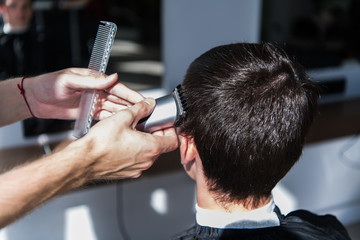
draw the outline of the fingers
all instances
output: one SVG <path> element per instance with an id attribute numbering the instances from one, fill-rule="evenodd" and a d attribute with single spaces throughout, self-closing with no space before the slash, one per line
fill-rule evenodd
<path id="1" fill-rule="evenodd" d="M 148 137 L 147 141 L 149 141 L 147 145 L 148 149 L 156 149 L 154 156 L 163 153 L 175 150 L 178 146 L 178 140 L 176 132 L 174 128 L 169 128 L 157 131 L 151 134 L 146 134 L 142 137 Z M 128 123 L 125 123 L 133 129 L 135 128 L 140 119 L 147 117 L 151 113 L 154 108 L 156 103 L 153 98 L 146 98 L 146 99 L 126 109 L 122 112 L 116 113 L 116 117 Z M 111 103 L 107 103 L 109 104 L 107 109 L 112 109 L 107 111 L 103 111 L 99 113 L 99 119 L 103 119 L 113 115 L 112 114 L 121 108 L 115 104 L 111 106 Z"/>
<path id="2" fill-rule="evenodd" d="M 142 101 L 137 103 L 134 105 L 124 110 L 130 112 L 131 114 L 130 113 L 131 118 L 129 119 L 128 120 L 132 122 L 132 128 L 136 128 L 135 127 L 139 121 L 141 119 L 148 116 L 153 110 L 154 108 L 156 103 L 154 99 L 152 98 L 147 98 Z M 120 115 L 124 112 L 120 112 L 116 115 Z"/>
<path id="3" fill-rule="evenodd" d="M 105 101 L 109 101 L 114 103 L 123 105 L 128 106 L 130 106 L 137 102 L 132 102 L 125 100 L 127 99 L 120 98 L 116 96 L 107 94 L 107 93 L 103 91 L 103 94 L 100 94 L 104 96 L 103 97 L 102 99 Z M 142 98 L 140 101 L 143 100 Z"/>
<path id="4" fill-rule="evenodd" d="M 178 140 L 176 132 L 174 128 L 169 128 L 159 131 L 155 132 L 152 134 L 145 134 L 144 132 L 144 137 L 148 137 L 147 142 L 148 140 L 147 148 L 155 152 L 150 153 L 157 157 L 159 154 L 175 150 L 178 146 Z M 156 103 L 153 98 L 147 98 L 140 102 L 125 110 L 131 112 L 131 118 L 127 120 L 131 122 L 133 130 L 141 118 L 147 117 L 151 113 L 154 108 Z M 120 116 L 122 112 L 118 112 L 118 117 L 123 118 L 123 116 Z"/>
<path id="5" fill-rule="evenodd" d="M 109 88 L 108 87 L 107 92 L 114 96 L 116 96 L 126 100 L 133 104 L 138 102 L 144 99 L 144 98 L 141 94 L 137 92 L 132 90 L 124 85 L 120 83 L 116 83 Z"/>
<path id="6" fill-rule="evenodd" d="M 68 69 L 60 70 L 61 72 L 70 73 L 74 74 L 87 76 L 88 75 L 93 75 L 99 72 L 96 71 L 88 68 L 66 68 Z"/>
<path id="7" fill-rule="evenodd" d="M 178 148 L 178 138 L 176 132 L 174 128 L 168 128 L 170 129 L 163 130 L 163 131 L 162 135 L 156 135 L 160 133 L 153 133 L 153 137 L 154 137 L 157 144 L 159 148 L 158 150 L 160 154 L 165 153 L 172 151 L 173 151 Z"/>
<path id="8" fill-rule="evenodd" d="M 178 140 L 176 132 L 174 128 L 169 128 L 153 133 L 155 134 L 141 133 L 142 141 L 147 143 L 143 145 L 148 151 L 150 157 L 156 157 L 162 153 L 169 152 L 175 150 L 178 146 Z M 118 118 L 122 119 L 124 121 L 128 121 L 129 126 L 131 126 L 134 130 L 140 119 L 148 116 L 154 108 L 156 103 L 153 98 L 146 98 L 146 99 L 130 107 L 123 111 L 116 114 Z M 132 114 L 125 114 L 125 112 L 129 112 Z M 128 119 L 124 116 L 127 115 Z"/>
<path id="9" fill-rule="evenodd" d="M 112 112 L 104 111 L 99 111 L 101 112 L 97 112 L 94 116 L 94 119 L 99 120 L 103 120 L 107 118 L 112 116 L 113 114 Z"/>
<path id="10" fill-rule="evenodd" d="M 99 98 L 101 99 L 97 101 L 97 106 L 95 107 L 101 111 L 105 110 L 106 111 L 113 112 L 115 113 L 129 107 L 129 106 L 134 105 L 124 100 L 119 100 L 118 102 L 108 101 L 107 99 L 103 99 Z"/>
<path id="11" fill-rule="evenodd" d="M 178 138 L 176 132 L 174 128 L 170 128 L 165 130 L 159 131 L 155 134 L 160 134 L 158 135 L 141 132 L 141 140 L 138 141 L 140 142 L 147 143 L 142 145 L 143 155 L 147 158 L 152 158 L 156 159 L 161 154 L 176 150 L 177 149 L 179 144 L 178 142 Z M 159 133 L 162 132 L 161 134 Z"/>
<path id="12" fill-rule="evenodd" d="M 140 101 L 145 98 L 139 93 L 129 88 L 123 84 L 118 82 L 117 81 L 119 76 L 115 73 L 109 76 L 103 75 L 99 75 L 99 73 L 94 73 L 88 69 L 71 69 L 67 71 L 71 72 L 73 76 L 67 78 L 67 86 L 74 89 L 81 90 L 93 89 L 98 90 L 103 90 L 107 93 L 106 97 L 110 100 L 116 102 L 121 101 L 121 99 L 133 104 Z"/>
<path id="13" fill-rule="evenodd" d="M 97 90 L 103 90 L 110 87 L 116 83 L 119 76 L 115 73 L 109 76 L 101 75 L 97 74 L 97 75 L 78 75 L 71 74 L 71 76 L 68 76 L 67 81 L 67 86 L 73 89 L 82 90 L 94 89 Z"/>
<path id="14" fill-rule="evenodd" d="M 140 94 L 141 98 L 142 99 L 138 99 L 138 101 L 135 101 L 135 102 L 130 99 L 131 100 L 127 99 L 132 97 L 130 96 L 123 96 L 123 98 L 118 96 L 112 95 L 107 92 L 103 91 L 98 91 L 99 97 L 99 102 L 104 103 L 108 102 L 111 103 L 118 105 L 129 106 L 131 106 L 136 103 L 143 100 L 144 99 Z M 136 93 L 135 90 L 134 93 Z"/>
<path id="15" fill-rule="evenodd" d="M 108 146 L 103 150 L 97 150 L 97 155 L 102 157 L 97 157 L 99 164 L 93 164 L 95 178 L 114 178 L 118 179 L 125 178 L 137 178 L 146 170 L 152 166 L 155 160 L 160 154 L 174 150 L 178 147 L 177 137 L 174 128 L 167 129 L 151 134 L 138 131 L 135 128 L 139 120 L 149 115 L 155 106 L 155 100 L 150 97 L 126 109 L 115 114 L 111 117 L 98 123 L 83 139 L 89 139 L 93 138 L 97 141 L 109 141 L 108 144 L 96 144 L 96 146 Z"/>

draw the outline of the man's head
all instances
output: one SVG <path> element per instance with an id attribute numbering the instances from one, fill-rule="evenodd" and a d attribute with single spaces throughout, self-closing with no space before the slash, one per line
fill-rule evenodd
<path id="1" fill-rule="evenodd" d="M 271 191 L 278 182 L 289 170 L 301 155 L 305 136 L 312 122 L 313 114 L 317 104 L 318 93 L 316 85 L 309 80 L 303 68 L 291 61 L 283 51 L 270 44 L 254 44 L 240 43 L 215 47 L 197 58 L 189 67 L 182 84 L 182 88 L 187 104 L 187 118 L 179 129 L 180 135 L 180 140 L 184 138 L 193 143 L 201 160 L 203 171 L 208 188 L 218 195 L 219 201 L 242 202 L 251 199 L 251 203 L 256 206 L 262 198 L 269 197 Z"/>
<path id="2" fill-rule="evenodd" d="M 22 27 L 27 26 L 30 22 L 33 14 L 32 1 L 33 0 L 0 0 L 0 12 L 3 18 L 3 20 L 5 24 L 9 24 L 14 27 Z"/>

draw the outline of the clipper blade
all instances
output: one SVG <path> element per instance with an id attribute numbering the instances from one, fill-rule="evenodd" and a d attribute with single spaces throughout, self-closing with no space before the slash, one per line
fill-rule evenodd
<path id="1" fill-rule="evenodd" d="M 88 68 L 94 70 L 94 76 L 105 74 L 113 43 L 116 35 L 117 27 L 114 23 L 103 21 L 101 21 L 99 25 L 94 44 L 89 63 Z M 80 101 L 80 113 L 75 123 L 74 131 L 73 135 L 77 138 L 84 136 L 89 130 L 92 122 L 97 101 L 98 95 L 96 90 L 89 90 L 83 92 Z"/>
<path id="2" fill-rule="evenodd" d="M 174 90 L 172 94 L 173 95 L 177 105 L 177 116 L 176 120 L 174 124 L 175 127 L 179 127 L 182 123 L 185 120 L 186 116 L 187 103 L 185 98 L 180 84 L 174 89 Z"/>

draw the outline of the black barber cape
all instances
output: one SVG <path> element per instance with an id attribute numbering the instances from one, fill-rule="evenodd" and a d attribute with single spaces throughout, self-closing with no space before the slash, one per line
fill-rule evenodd
<path id="1" fill-rule="evenodd" d="M 287 216 L 282 215 L 276 206 L 274 210 L 278 216 L 280 221 L 280 226 L 275 227 L 248 229 L 229 229 L 231 228 L 224 229 L 204 227 L 197 224 L 186 231 L 174 237 L 173 239 L 191 240 L 198 239 L 209 240 L 214 239 L 225 240 L 230 239 L 263 240 L 341 240 L 349 240 L 350 238 L 344 226 L 338 221 L 336 217 L 329 215 L 320 216 L 304 210 L 300 210 L 289 213 Z"/>

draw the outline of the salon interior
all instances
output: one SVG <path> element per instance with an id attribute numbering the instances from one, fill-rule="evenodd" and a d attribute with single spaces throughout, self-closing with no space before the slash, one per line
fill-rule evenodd
<path id="1" fill-rule="evenodd" d="M 330 213 L 336 216 L 346 227 L 352 239 L 360 239 L 360 34 L 360 1 L 356 0 L 141 0 L 59 0 L 33 0 L 34 13 L 33 21 L 37 29 L 58 39 L 58 48 L 62 51 L 65 67 L 87 67 L 99 21 L 111 21 L 118 26 L 106 73 L 119 73 L 119 81 L 145 95 L 156 98 L 169 93 L 181 81 L 189 64 L 193 59 L 214 46 L 236 42 L 254 42 L 269 41 L 279 43 L 292 56 L 305 66 L 310 77 L 319 82 L 324 88 L 319 101 L 319 115 L 312 126 L 300 160 L 274 190 L 273 195 L 282 212 L 287 213 L 296 209 L 307 209 L 318 214 Z M 194 221 L 195 184 L 182 170 L 178 150 L 160 156 L 153 166 L 137 179 L 106 182 L 94 182 L 47 202 L 23 218 L 0 230 L 0 240 L 51 240 L 167 239 L 192 225 Z M 0 172 L 49 153 L 58 145 L 71 139 L 74 125 L 73 121 L 38 120 L 30 123 L 21 122 L 0 128 Z"/>

